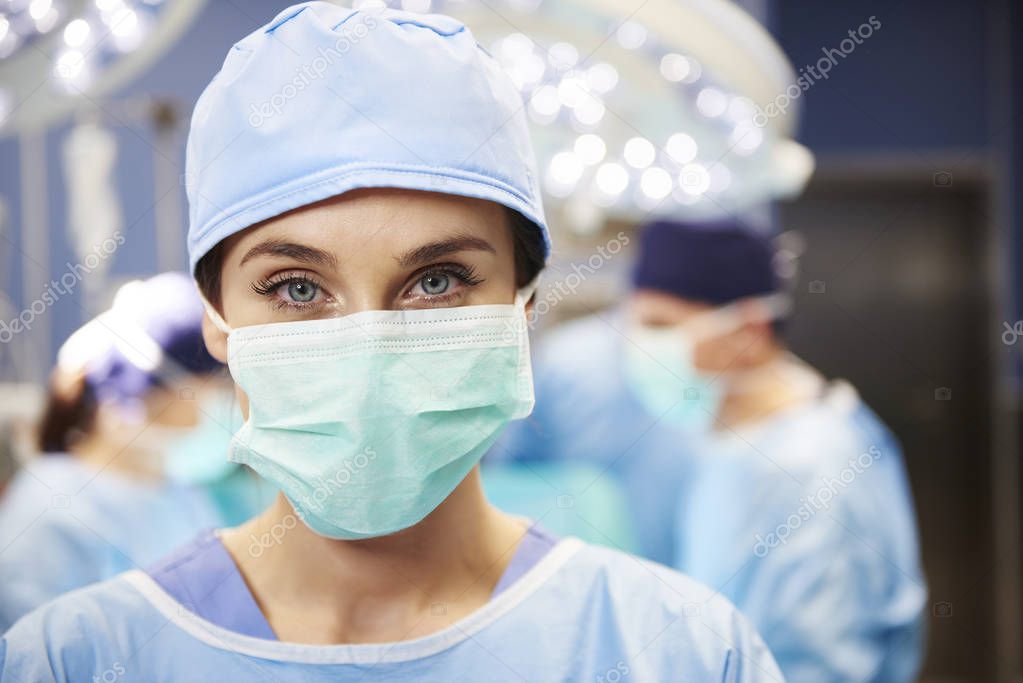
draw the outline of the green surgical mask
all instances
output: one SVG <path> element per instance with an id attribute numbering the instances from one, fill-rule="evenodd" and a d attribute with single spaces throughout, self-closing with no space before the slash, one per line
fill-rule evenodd
<path id="1" fill-rule="evenodd" d="M 685 431 L 703 431 L 711 428 L 724 400 L 726 384 L 733 382 L 734 377 L 723 373 L 710 373 L 699 370 L 694 363 L 695 346 L 703 341 L 728 334 L 742 326 L 745 321 L 737 303 L 701 314 L 683 325 L 658 327 L 634 325 L 626 335 L 624 371 L 627 383 L 647 412 Z M 778 319 L 790 309 L 790 300 L 787 295 L 775 294 L 757 298 L 769 320 Z"/>
<path id="2" fill-rule="evenodd" d="M 721 386 L 713 375 L 700 372 L 693 364 L 694 341 L 682 330 L 674 328 L 636 327 L 628 333 L 625 343 L 625 374 L 628 385 L 649 414 L 687 431 L 697 431 L 711 428 L 723 398 Z"/>
<path id="3" fill-rule="evenodd" d="M 228 334 L 228 361 L 232 376 L 248 396 L 249 417 L 232 440 L 230 460 L 247 465 L 284 492 L 305 524 L 319 534 L 338 539 L 359 539 L 389 534 L 415 525 L 439 505 L 480 460 L 509 421 L 529 415 L 534 402 L 524 304 L 536 286 L 532 284 L 518 293 L 514 304 L 416 310 L 359 312 L 345 317 L 242 327 L 232 331 L 211 308 L 213 322 Z"/>
<path id="4" fill-rule="evenodd" d="M 164 472 L 171 480 L 190 485 L 208 485 L 222 480 L 237 470 L 238 466 L 226 459 L 232 435 L 241 422 L 240 413 L 232 396 L 226 393 L 201 398 L 199 423 L 194 428 L 177 430 L 177 438 L 167 439 L 164 451 Z"/>

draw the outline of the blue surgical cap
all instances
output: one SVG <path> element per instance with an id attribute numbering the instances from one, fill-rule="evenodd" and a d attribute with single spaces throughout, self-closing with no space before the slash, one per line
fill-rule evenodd
<path id="1" fill-rule="evenodd" d="M 58 354 L 58 366 L 69 372 L 83 372 L 86 381 L 101 402 L 128 404 L 143 398 L 156 385 L 168 386 L 196 375 L 205 375 L 224 367 L 206 351 L 202 336 L 203 307 L 192 279 L 183 273 L 164 273 L 143 281 L 131 281 L 119 289 L 110 308 L 75 331 L 62 346 Z"/>
<path id="2" fill-rule="evenodd" d="M 232 47 L 222 67 L 196 103 L 189 133 L 185 182 L 190 204 L 188 247 L 192 270 L 202 256 L 225 238 L 268 218 L 357 188 L 386 187 L 431 191 L 490 200 L 520 212 L 542 232 L 548 255 L 550 246 L 523 102 L 514 84 L 462 23 L 448 16 L 381 9 L 355 10 L 323 2 L 306 2 L 289 8 Z"/>
<path id="3" fill-rule="evenodd" d="M 772 294 L 782 289 L 783 282 L 776 269 L 774 246 L 769 238 L 737 222 L 723 222 L 711 224 L 698 224 L 668 221 L 656 221 L 641 227 L 637 261 L 633 273 L 634 288 L 658 290 L 685 299 L 717 306 L 745 298 Z"/>

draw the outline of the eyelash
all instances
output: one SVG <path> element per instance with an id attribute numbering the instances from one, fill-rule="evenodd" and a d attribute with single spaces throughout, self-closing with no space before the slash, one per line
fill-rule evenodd
<path id="1" fill-rule="evenodd" d="M 306 273 L 282 272 L 259 280 L 251 285 L 252 290 L 257 294 L 269 298 L 273 297 L 282 287 L 299 282 L 308 283 L 314 286 L 318 291 L 322 291 L 322 286 L 318 280 Z M 285 308 L 302 309 L 317 304 L 313 303 L 300 304 L 287 301 L 283 299 L 275 299 L 272 303 L 277 310 Z"/>
<path id="2" fill-rule="evenodd" d="M 429 266 L 414 275 L 412 289 L 425 278 L 435 275 L 443 275 L 453 277 L 468 287 L 472 287 L 482 283 L 485 278 L 479 277 L 475 268 L 456 263 L 447 263 Z M 436 295 L 417 295 L 417 298 L 427 299 L 434 304 L 446 303 L 459 295 L 458 291 Z"/>
<path id="3" fill-rule="evenodd" d="M 309 283 L 319 291 L 323 291 L 323 286 L 317 279 L 306 273 L 282 272 L 252 283 L 251 288 L 256 294 L 269 298 L 273 297 L 281 288 L 297 282 Z M 484 278 L 479 277 L 475 268 L 456 263 L 447 263 L 430 266 L 415 274 L 413 287 L 423 279 L 432 275 L 452 276 L 466 286 L 472 287 L 484 282 Z M 316 305 L 316 303 L 299 304 L 282 299 L 275 299 L 272 303 L 278 309 L 286 308 L 301 309 Z M 418 296 L 437 303 L 446 302 L 458 294 L 454 292 L 447 294 Z"/>

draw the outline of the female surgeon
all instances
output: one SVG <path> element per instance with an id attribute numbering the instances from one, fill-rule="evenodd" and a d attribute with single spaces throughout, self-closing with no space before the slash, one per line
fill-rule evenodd
<path id="1" fill-rule="evenodd" d="M 0 510 L 0 630 L 4 630 L 29 611 L 63 593 L 155 561 L 205 528 L 240 522 L 257 510 L 257 479 L 219 456 L 229 443 L 232 396 L 216 385 L 223 366 L 210 357 L 201 343 L 202 305 L 188 276 L 170 273 L 127 284 L 118 291 L 111 308 L 76 331 L 60 349 L 39 429 L 40 455 L 25 463 L 6 492 Z"/>
<path id="2" fill-rule="evenodd" d="M 3 680 L 234 681 L 474 680 L 513 681 L 780 681 L 782 675 L 759 637 L 731 604 L 673 570 L 569 538 L 558 539 L 488 505 L 476 465 L 508 421 L 528 415 L 533 399 L 524 309 L 549 249 L 523 107 L 514 85 L 462 24 L 446 16 L 343 8 L 322 1 L 294 6 L 237 44 L 197 104 L 189 137 L 190 259 L 209 308 L 205 336 L 212 355 L 229 363 L 247 419 L 231 443 L 230 460 L 247 464 L 283 491 L 273 507 L 240 526 L 208 535 L 156 565 L 65 596 L 23 619 L 5 635 L 1 651 Z"/>

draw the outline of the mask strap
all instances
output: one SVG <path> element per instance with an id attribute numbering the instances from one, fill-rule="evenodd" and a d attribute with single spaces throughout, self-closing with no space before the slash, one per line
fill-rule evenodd
<path id="1" fill-rule="evenodd" d="M 199 297 L 207 315 L 216 328 L 228 336 L 233 332 L 233 328 L 227 323 L 211 303 L 210 303 L 200 291 Z"/>
<path id="2" fill-rule="evenodd" d="M 744 320 L 742 310 L 751 301 L 763 306 L 766 310 L 765 320 L 774 321 L 785 317 L 792 309 L 792 297 L 785 293 L 775 293 L 729 304 L 723 307 L 703 314 L 684 326 L 694 332 L 697 339 L 705 339 L 727 334 L 736 330 L 742 325 Z"/>
<path id="3" fill-rule="evenodd" d="M 521 288 L 517 290 L 515 300 L 515 305 L 523 310 L 526 305 L 537 290 L 539 285 L 540 276 L 539 274 Z"/>

